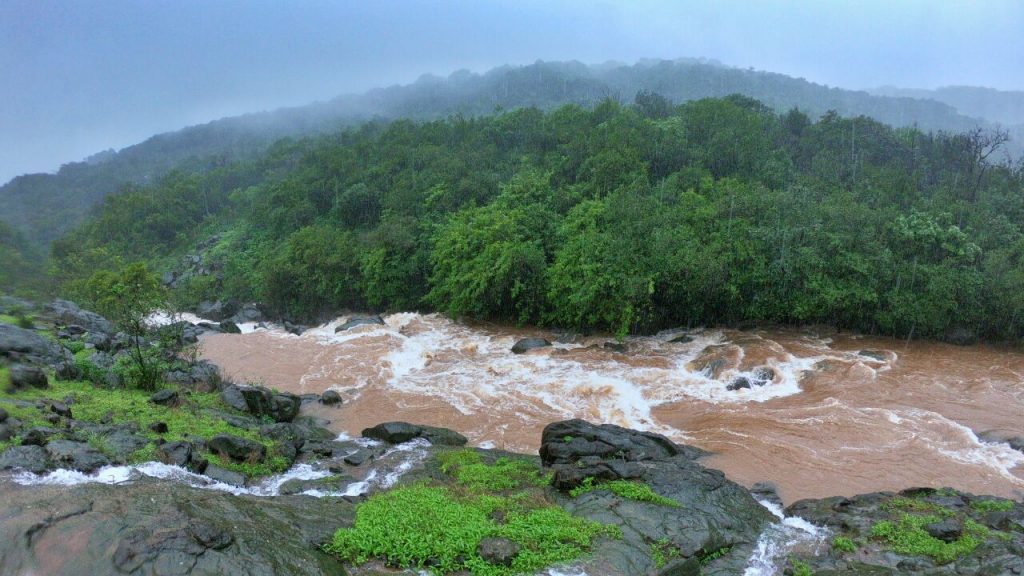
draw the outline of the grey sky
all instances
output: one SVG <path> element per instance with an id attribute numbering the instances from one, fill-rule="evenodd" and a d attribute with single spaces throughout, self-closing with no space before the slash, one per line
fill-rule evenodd
<path id="1" fill-rule="evenodd" d="M 787 1 L 783 0 L 630 1 L 472 0 L 445 2 L 401 2 L 389 0 L 244 2 L 207 0 L 1 0 L 0 5 L 0 183 L 19 173 L 51 170 L 105 148 L 121 148 L 157 133 L 236 114 L 298 104 L 381 85 L 410 82 L 425 71 L 443 75 L 462 67 L 479 72 L 504 63 L 525 64 L 537 60 L 634 61 L 640 58 L 709 57 L 730 65 L 776 71 L 839 87 L 866 88 L 885 84 L 927 88 L 953 84 L 983 85 L 1003 89 L 1024 89 L 1024 2 L 1017 0 L 958 1 L 932 0 Z"/>

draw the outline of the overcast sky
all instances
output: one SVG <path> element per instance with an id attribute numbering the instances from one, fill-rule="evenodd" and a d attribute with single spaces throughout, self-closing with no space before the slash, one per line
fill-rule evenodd
<path id="1" fill-rule="evenodd" d="M 885 84 L 926 88 L 962 84 L 1024 90 L 1024 1 L 870 0 L 724 0 L 688 1 L 512 0 L 444 2 L 351 1 L 83 0 L 0 0 L 0 183 L 24 172 L 53 171 L 61 164 L 107 148 L 122 148 L 154 134 L 230 115 L 304 103 L 382 85 L 411 82 L 423 72 L 445 75 L 462 67 L 478 72 L 504 63 L 525 64 L 539 60 L 634 61 L 640 58 L 709 57 L 730 65 L 780 72 L 843 88 L 869 88 Z"/>

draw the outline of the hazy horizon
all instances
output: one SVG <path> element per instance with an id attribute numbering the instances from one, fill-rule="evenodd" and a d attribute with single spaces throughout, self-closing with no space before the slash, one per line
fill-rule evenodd
<path id="1" fill-rule="evenodd" d="M 524 65 L 537 61 L 634 62 L 640 59 L 710 58 L 729 66 L 776 72 L 831 86 L 863 90 L 884 86 L 927 89 L 953 85 L 983 86 L 1007 91 L 1024 89 L 1024 41 L 1018 32 L 1024 24 L 1024 4 L 1006 0 L 981 6 L 968 2 L 933 3 L 914 0 L 894 6 L 878 1 L 800 5 L 779 0 L 748 2 L 610 2 L 466 1 L 437 4 L 385 1 L 370 5 L 321 2 L 140 2 L 121 0 L 68 3 L 13 0 L 0 4 L 0 69 L 4 70 L 3 105 L 0 109 L 0 183 L 22 173 L 47 172 L 100 151 L 135 144 L 152 135 L 229 116 L 298 105 L 382 86 L 408 83 L 427 73 L 443 76 L 460 69 L 482 72 L 503 64 Z"/>

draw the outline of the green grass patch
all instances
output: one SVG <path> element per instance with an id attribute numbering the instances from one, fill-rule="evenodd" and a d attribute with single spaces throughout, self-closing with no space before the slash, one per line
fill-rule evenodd
<path id="1" fill-rule="evenodd" d="M 464 570 L 479 576 L 501 576 L 513 574 L 529 574 L 556 563 L 571 561 L 586 553 L 595 538 L 602 535 L 614 536 L 618 532 L 594 522 L 572 516 L 557 506 L 549 505 L 507 514 L 504 525 L 491 518 L 491 500 L 467 497 L 447 488 L 418 484 L 394 489 L 373 496 L 357 508 L 355 526 L 351 528 L 338 530 L 325 549 L 347 561 L 361 564 L 373 558 L 383 559 L 389 565 L 407 569 L 428 570 L 437 575 Z M 520 551 L 510 567 L 491 565 L 477 554 L 477 547 L 481 539 L 492 536 L 509 538 L 519 544 Z"/>
<path id="2" fill-rule="evenodd" d="M 973 500 L 971 503 L 971 508 L 980 513 L 999 512 L 1006 512 L 1012 510 L 1014 505 L 1012 501 L 1008 500 L 1002 500 L 989 499 L 985 500 Z"/>
<path id="3" fill-rule="evenodd" d="M 851 538 L 843 536 L 837 536 L 832 540 L 831 545 L 832 549 L 841 553 L 852 553 L 857 550 L 857 546 Z"/>
<path id="4" fill-rule="evenodd" d="M 790 562 L 792 566 L 792 572 L 793 576 L 813 576 L 813 572 L 809 564 L 807 563 L 791 557 Z"/>
<path id="5" fill-rule="evenodd" d="M 966 518 L 962 536 L 955 541 L 947 543 L 928 534 L 923 527 L 939 521 L 943 518 L 934 514 L 918 515 L 904 513 L 898 519 L 878 522 L 871 528 L 871 535 L 885 542 L 896 553 L 931 557 L 938 564 L 946 564 L 970 553 L 980 545 L 989 536 L 990 530 L 971 520 Z"/>
<path id="6" fill-rule="evenodd" d="M 661 569 L 670 561 L 680 556 L 680 552 L 678 548 L 672 544 L 668 538 L 662 538 L 650 544 L 650 554 L 656 568 Z"/>
<path id="7" fill-rule="evenodd" d="M 954 511 L 922 499 L 898 496 L 892 498 L 883 504 L 881 509 L 891 512 L 897 512 L 902 511 L 920 513 L 935 514 L 944 517 L 950 517 L 956 514 Z"/>
<path id="8" fill-rule="evenodd" d="M 626 499 L 671 507 L 680 507 L 679 502 L 655 493 L 651 487 L 644 483 L 625 480 L 615 480 L 607 482 L 596 483 L 593 478 L 586 478 L 583 484 L 569 491 L 569 495 L 575 498 L 585 493 L 597 490 L 608 490 L 617 495 Z"/>
<path id="9" fill-rule="evenodd" d="M 275 454 L 276 443 L 263 439 L 257 431 L 235 427 L 221 419 L 202 411 L 214 407 L 225 412 L 237 413 L 223 403 L 216 393 L 181 393 L 182 403 L 177 407 L 160 406 L 149 402 L 150 392 L 131 389 L 112 389 L 99 387 L 88 382 L 51 381 L 51 388 L 23 390 L 13 394 L 7 392 L 8 368 L 0 368 L 0 382 L 5 390 L 0 390 L 0 403 L 11 415 L 24 423 L 24 428 L 50 425 L 44 418 L 47 413 L 33 406 L 23 407 L 16 406 L 13 401 L 18 400 L 26 401 L 41 400 L 63 401 L 67 396 L 72 399 L 71 409 L 75 420 L 97 423 L 107 420 L 114 424 L 136 423 L 140 434 L 154 440 L 161 438 L 167 441 L 187 440 L 191 437 L 210 438 L 218 434 L 228 434 L 262 442 L 268 449 L 268 454 Z M 277 455 L 269 456 L 265 462 L 257 464 L 223 462 L 213 454 L 210 459 L 223 467 L 253 476 L 262 476 L 283 471 L 288 467 L 287 459 Z M 140 462 L 155 459 L 155 447 L 150 445 L 130 455 L 129 462 Z M 161 435 L 151 431 L 148 426 L 158 422 L 166 423 L 169 432 Z M 90 442 L 102 444 L 102 439 L 89 438 Z"/>

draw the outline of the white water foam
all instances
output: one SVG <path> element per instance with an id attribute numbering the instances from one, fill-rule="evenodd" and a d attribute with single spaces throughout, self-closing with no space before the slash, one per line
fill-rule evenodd
<path id="1" fill-rule="evenodd" d="M 824 543 L 828 535 L 828 530 L 812 524 L 801 518 L 785 516 L 783 510 L 778 504 L 765 500 L 759 500 L 760 504 L 769 510 L 780 521 L 769 526 L 760 536 L 754 551 L 748 560 L 748 565 L 744 572 L 744 576 L 774 576 L 782 573 L 782 564 L 793 550 L 799 548 L 814 551 Z"/>
<path id="2" fill-rule="evenodd" d="M 291 480 L 314 480 L 330 476 L 331 472 L 305 464 L 298 464 L 282 474 L 270 476 L 257 484 L 245 487 L 239 487 L 216 481 L 206 476 L 191 472 L 181 467 L 155 462 L 149 462 L 138 465 L 124 466 L 106 466 L 90 474 L 72 470 L 60 469 L 41 475 L 25 471 L 15 472 L 11 480 L 22 485 L 51 485 L 72 486 L 91 483 L 114 485 L 129 482 L 147 477 L 177 482 L 197 488 L 262 497 L 279 496 L 281 486 Z M 356 496 L 367 492 L 374 486 L 384 489 L 391 487 L 407 472 L 423 461 L 429 455 L 426 449 L 430 444 L 424 438 L 394 446 L 379 458 L 377 466 L 361 481 L 351 483 L 342 491 L 307 490 L 301 494 L 317 497 Z M 376 445 L 380 442 L 371 440 L 363 445 Z"/>

